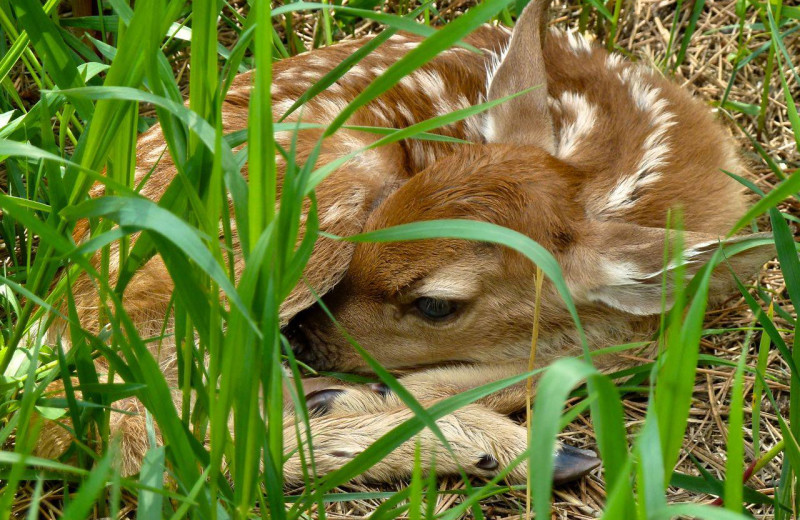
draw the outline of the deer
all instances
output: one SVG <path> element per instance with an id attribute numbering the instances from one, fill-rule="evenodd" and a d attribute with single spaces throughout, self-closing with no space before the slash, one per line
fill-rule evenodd
<path id="1" fill-rule="evenodd" d="M 588 41 L 580 34 L 547 27 L 548 0 L 533 0 L 522 12 L 513 30 L 485 24 L 463 40 L 481 52 L 460 46 L 446 50 L 353 114 L 349 124 L 400 128 L 485 101 L 523 93 L 438 131 L 470 143 L 406 140 L 368 150 L 376 135 L 344 127 L 323 141 L 317 166 L 354 154 L 316 187 L 320 230 L 342 237 L 417 221 L 461 219 L 493 223 L 520 232 L 545 247 L 560 264 L 592 349 L 653 337 L 662 311 L 662 278 L 676 267 L 663 264 L 663 249 L 676 239 L 668 220 L 671 211 L 679 211 L 683 220 L 684 264 L 689 274 L 695 273 L 721 245 L 746 239 L 725 236 L 749 204 L 744 187 L 723 172 L 747 172 L 733 138 L 704 103 L 652 70 Z M 494 244 L 446 239 L 388 243 L 354 243 L 321 237 L 314 247 L 303 278 L 280 307 L 281 326 L 298 360 L 315 369 L 368 374 L 370 369 L 337 328 L 341 326 L 425 407 L 474 387 L 523 373 L 527 369 L 534 312 L 535 266 L 518 253 Z M 424 471 L 435 463 L 436 474 L 493 477 L 527 449 L 527 429 L 508 416 L 526 407 L 526 386 L 517 383 L 437 420 L 453 451 L 426 428 L 357 478 L 366 481 L 391 482 L 411 475 L 416 441 L 432 456 L 421 457 Z M 386 385 L 354 385 L 328 379 L 304 380 L 317 474 L 334 472 L 413 414 Z M 360 91 L 423 40 L 418 36 L 398 32 L 285 120 L 328 124 Z M 272 107 L 277 121 L 311 85 L 368 41 L 368 36 L 281 60 L 273 64 Z M 126 310 L 142 334 L 159 334 L 173 288 L 163 261 L 156 255 L 138 271 L 122 298 Z M 581 352 L 577 331 L 554 285 L 546 279 L 541 289 L 537 368 Z M 138 138 L 136 182 L 150 175 L 140 194 L 157 201 L 176 174 L 158 124 Z M 121 436 L 122 474 L 135 474 L 146 449 L 142 405 L 133 397 L 115 403 L 115 408 L 132 413 L 112 413 L 111 428 Z M 237 75 L 222 105 L 225 133 L 246 128 L 252 73 Z M 559 444 L 555 457 L 555 481 L 565 482 L 582 477 L 600 464 L 594 452 Z M 289 485 L 303 482 L 304 474 L 294 414 L 286 409 L 284 478 Z M 82 327 L 97 332 L 98 294 L 85 276 L 72 286 Z M 293 140 L 298 164 L 308 159 L 323 129 L 305 128 L 276 134 L 276 141 L 287 148 Z M 738 276 L 751 277 L 773 254 L 769 248 L 751 248 L 726 263 Z M 46 423 L 36 454 L 53 457 L 64 451 L 70 440 L 61 427 Z M 727 267 L 714 270 L 710 291 L 712 301 L 723 301 L 735 289 Z M 168 381 L 177 381 L 174 346 L 156 353 Z M 594 360 L 598 369 L 611 370 L 631 363 L 619 356 L 604 355 Z M 532 477 L 523 463 L 510 471 L 506 479 L 517 483 Z M 88 226 L 76 226 L 75 242 L 88 238 Z M 282 157 L 276 156 L 279 181 L 287 169 Z M 237 277 L 244 265 L 240 254 L 236 260 Z M 110 279 L 115 280 L 119 266 L 111 264 Z M 321 307 L 318 298 L 335 318 L 335 324 Z"/>

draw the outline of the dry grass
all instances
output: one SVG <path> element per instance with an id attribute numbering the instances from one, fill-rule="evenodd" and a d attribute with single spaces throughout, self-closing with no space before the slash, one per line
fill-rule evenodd
<path id="1" fill-rule="evenodd" d="M 710 1 L 700 18 L 684 62 L 675 72 L 674 81 L 711 103 L 722 98 L 734 68 L 731 56 L 736 54 L 738 18 L 732 1 Z M 700 367 L 679 471 L 694 475 L 700 475 L 689 457 L 690 452 L 713 476 L 724 480 L 725 450 L 727 435 L 727 409 L 735 367 Z M 778 80 L 773 78 L 764 126 L 759 130 L 757 118 L 741 113 L 720 114 L 740 143 L 743 155 L 749 159 L 756 184 L 766 192 L 779 181 L 756 154 L 747 134 L 753 136 L 788 172 L 798 167 L 799 159 Z M 667 48 L 676 7 L 675 1 L 639 1 L 623 10 L 617 43 L 635 59 L 659 69 Z M 554 491 L 554 518 L 576 520 L 600 517 L 605 501 L 603 474 L 598 470 L 586 479 Z M 742 331 L 730 331 L 703 339 L 700 352 L 735 362 L 746 351 L 749 366 L 754 366 L 758 337 L 754 336 L 748 345 L 743 344 L 746 334 Z M 730 100 L 756 105 L 760 103 L 766 59 L 766 53 L 739 70 L 729 96 Z M 743 298 L 735 298 L 707 314 L 706 329 L 737 329 L 751 326 L 754 318 Z M 752 407 L 745 407 L 745 451 L 748 465 L 755 457 L 751 436 L 759 434 L 762 454 L 781 439 L 780 427 L 767 402 L 762 410 L 762 431 L 754 432 L 749 429 Z M 482 503 L 482 511 L 487 518 L 524 519 L 525 493 L 521 491 L 497 496 Z M 758 282 L 782 306 L 794 315 L 777 262 L 771 262 L 762 271 Z M 325 514 L 332 519 L 355 519 L 369 517 L 381 500 L 364 500 L 329 504 Z M 788 403 L 788 368 L 775 351 L 769 358 L 768 373 L 776 379 L 770 386 L 778 403 Z M 781 459 L 780 455 L 748 481 L 750 487 L 771 497 L 780 477 Z M 631 438 L 643 423 L 647 404 L 645 395 L 631 394 L 623 401 L 628 431 Z M 584 416 L 567 428 L 562 438 L 573 446 L 595 448 L 596 443 L 588 417 Z M 579 10 L 573 3 L 556 2 L 552 23 L 560 27 L 577 28 Z M 673 501 L 713 502 L 715 497 L 672 488 L 668 500 Z M 457 1 L 439 5 L 443 17 L 447 19 L 470 7 L 475 2 Z M 768 41 L 769 36 L 748 30 L 745 34 L 748 48 L 754 49 Z M 458 501 L 458 495 L 439 495 L 435 511 L 444 511 Z M 755 506 L 747 509 L 757 518 L 769 519 L 774 517 L 772 506 Z M 315 19 L 308 18 L 295 25 L 296 30 L 305 30 L 304 39 L 311 41 Z M 784 41 L 791 55 L 800 55 L 800 37 L 793 35 Z M 361 485 L 351 485 L 341 489 L 352 492 L 391 490 Z M 753 377 L 745 376 L 746 404 L 752 401 Z M 440 482 L 440 489 L 463 489 L 463 483 L 454 480 Z M 379 29 L 371 21 L 358 28 L 356 36 Z M 795 204 L 780 209 L 800 218 L 800 207 Z M 685 27 L 691 8 L 688 4 L 678 22 Z M 800 86 L 791 82 L 791 88 L 800 96 Z M 792 328 L 776 317 L 776 325 Z M 759 228 L 768 230 L 768 222 L 764 221 Z M 754 16 L 747 24 L 758 22 Z"/>
<path id="2" fill-rule="evenodd" d="M 738 21 L 733 1 L 707 1 L 683 63 L 675 72 L 675 81 L 710 103 L 721 99 L 734 69 L 731 55 L 736 54 Z M 687 455 L 692 454 L 714 477 L 724 479 L 727 412 L 734 372 L 734 367 L 704 366 L 699 369 L 683 457 L 678 469 L 686 473 L 699 474 Z M 747 135 L 751 135 L 788 171 L 797 168 L 799 159 L 778 80 L 773 77 L 765 120 L 761 129 L 756 117 L 741 113 L 721 114 L 741 144 L 742 153 L 750 159 L 755 183 L 766 192 L 779 181 L 756 155 Z M 660 68 L 668 43 L 676 6 L 673 0 L 637 0 L 624 5 L 617 44 L 636 59 Z M 603 474 L 598 470 L 586 479 L 554 492 L 554 518 L 578 520 L 600 516 L 605 500 Z M 754 366 L 758 338 L 754 337 L 745 346 L 746 332 L 733 330 L 703 339 L 702 352 L 735 362 L 743 353 L 748 356 L 748 366 Z M 738 71 L 728 99 L 759 106 L 762 93 L 766 56 L 766 52 Z M 758 456 L 753 450 L 752 436 L 759 435 L 763 453 L 781 439 L 780 429 L 770 404 L 765 401 L 760 432 L 750 430 L 752 406 L 745 406 L 745 451 L 748 464 Z M 736 298 L 707 314 L 706 328 L 737 329 L 751 326 L 753 317 L 742 298 Z M 482 509 L 486 518 L 524 518 L 525 492 L 511 492 L 483 501 Z M 325 515 L 332 520 L 367 518 L 382 501 L 376 499 L 329 503 Z M 777 262 L 770 262 L 759 276 L 759 283 L 782 307 L 796 316 L 789 300 Z M 779 404 L 788 403 L 788 368 L 775 351 L 769 358 L 770 387 Z M 780 455 L 749 480 L 750 487 L 771 496 L 780 476 L 781 460 Z M 624 401 L 628 432 L 632 437 L 644 420 L 647 395 L 629 394 Z M 562 436 L 572 445 L 594 448 L 596 444 L 588 417 L 582 416 Z M 52 485 L 44 491 L 40 512 L 42 518 L 58 518 L 63 499 L 63 486 Z M 578 27 L 579 8 L 561 1 L 556 3 L 553 23 L 561 27 Z M 314 38 L 318 18 L 311 15 L 294 15 L 294 31 L 309 47 Z M 451 19 L 474 4 L 474 0 L 456 0 L 437 3 L 442 20 Z M 673 488 L 669 496 L 670 501 L 712 502 L 714 497 Z M 745 39 L 748 48 L 755 49 L 769 40 L 766 34 L 746 28 Z M 445 511 L 460 499 L 455 493 L 437 496 L 436 512 Z M 29 78 L 20 73 L 13 76 L 14 83 L 23 98 L 32 88 Z M 766 519 L 775 517 L 771 505 L 748 508 L 753 517 Z M 784 40 L 789 53 L 800 57 L 800 36 L 796 33 Z M 380 27 L 371 21 L 357 26 L 351 38 L 378 31 Z M 349 492 L 388 491 L 392 489 L 352 484 L 341 488 Z M 189 50 L 180 53 L 174 63 L 176 74 L 184 74 Z M 754 378 L 745 376 L 745 402 L 750 404 Z M 463 482 L 443 480 L 439 489 L 463 489 Z M 800 208 L 795 202 L 780 209 L 800 219 Z M 136 515 L 129 496 L 121 512 L 124 517 Z M 692 4 L 687 2 L 678 22 L 685 28 Z M 27 502 L 22 498 L 15 504 L 15 514 L 24 515 Z M 230 31 L 220 34 L 229 44 L 237 35 Z M 800 100 L 800 88 L 791 77 L 789 84 Z M 33 492 L 33 483 L 20 490 L 22 496 Z M 232 3 L 238 9 L 244 9 L 245 1 Z M 776 325 L 791 328 L 776 316 Z M 759 22 L 753 17 L 747 24 Z"/>

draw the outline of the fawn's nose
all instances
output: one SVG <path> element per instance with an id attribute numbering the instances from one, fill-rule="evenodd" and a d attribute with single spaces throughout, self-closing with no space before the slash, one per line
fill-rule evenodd
<path id="1" fill-rule="evenodd" d="M 292 352 L 296 360 L 301 363 L 314 370 L 328 370 L 332 368 L 331 362 L 326 354 L 328 350 L 325 345 L 325 342 L 314 332 L 313 327 L 306 323 L 300 319 L 294 319 L 286 326 L 282 332 L 291 347 Z"/>
<path id="2" fill-rule="evenodd" d="M 289 324 L 284 327 L 281 332 L 288 342 L 291 348 L 293 354 L 297 359 L 302 360 L 301 357 L 308 348 L 308 340 L 304 333 L 304 328 L 298 320 L 292 320 Z"/>

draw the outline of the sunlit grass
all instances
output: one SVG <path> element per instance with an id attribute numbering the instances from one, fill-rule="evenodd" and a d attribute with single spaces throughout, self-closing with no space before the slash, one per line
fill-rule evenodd
<path id="1" fill-rule="evenodd" d="M 58 1 L 17 0 L 0 4 L 3 52 L 0 62 L 0 155 L 4 177 L 0 234 L 9 259 L 3 272 L 0 402 L 0 513 L 9 517 L 22 481 L 35 481 L 30 509 L 34 511 L 47 485 L 67 482 L 73 492 L 64 502 L 64 517 L 117 516 L 123 492 L 137 498 L 140 518 L 302 517 L 316 504 L 318 515 L 330 501 L 360 498 L 360 494 L 327 494 L 376 463 L 426 426 L 436 432 L 437 419 L 492 392 L 525 379 L 528 373 L 465 392 L 424 409 L 388 372 L 368 358 L 375 372 L 416 414 L 335 473 L 317 479 L 310 459 L 308 482 L 302 494 L 287 496 L 283 486 L 283 380 L 299 369 L 281 339 L 278 316 L 280 303 L 296 283 L 318 232 L 314 204 L 308 214 L 305 245 L 295 249 L 302 204 L 337 163 L 313 167 L 319 148 L 303 165 L 294 162 L 292 149 L 284 150 L 288 165 L 279 212 L 272 203 L 276 190 L 274 131 L 296 129 L 296 124 L 271 121 L 270 62 L 307 50 L 286 12 L 316 12 L 319 19 L 313 45 L 326 45 L 352 30 L 357 20 L 372 19 L 386 27 L 374 47 L 400 29 L 426 36 L 426 40 L 365 89 L 323 132 L 331 136 L 357 110 L 486 21 L 512 22 L 518 6 L 508 0 L 486 0 L 434 31 L 430 22 L 440 14 L 435 4 L 394 6 L 388 13 L 369 10 L 375 3 L 356 1 L 334 11 L 329 3 L 258 4 L 243 14 L 208 0 L 182 1 L 137 0 L 133 9 L 121 0 L 104 2 L 102 17 L 58 20 Z M 706 473 L 696 478 L 674 472 L 683 443 L 698 363 L 726 363 L 700 354 L 710 267 L 679 291 L 658 339 L 662 354 L 656 362 L 619 374 L 599 374 L 589 356 L 558 361 L 543 374 L 534 408 L 530 449 L 516 464 L 535 462 L 539 477 L 530 483 L 536 516 L 549 517 L 553 448 L 558 433 L 578 414 L 589 409 L 603 463 L 607 495 L 605 518 L 658 518 L 681 514 L 707 518 L 745 518 L 742 505 L 770 499 L 740 484 L 749 462 L 743 458 L 741 427 L 750 427 L 740 391 L 744 373 L 757 375 L 756 395 L 773 401 L 772 413 L 781 413 L 766 383 L 765 360 L 771 347 L 783 357 L 791 387 L 788 416 L 780 416 L 783 450 L 756 451 L 758 465 L 784 454 L 774 509 L 778 518 L 791 516 L 800 465 L 800 379 L 796 313 L 739 285 L 762 339 L 745 343 L 759 361 L 741 356 L 735 367 L 725 482 Z M 147 344 L 159 338 L 141 338 L 119 300 L 134 271 L 156 253 L 162 256 L 176 287 L 172 303 L 182 398 L 178 405 Z M 777 2 L 754 5 L 737 1 L 740 30 L 755 10 L 769 43 L 754 49 L 739 35 L 735 69 L 762 53 L 769 54 L 761 105 L 744 106 L 726 99 L 735 78 L 731 77 L 721 107 L 758 117 L 763 129 L 771 76 L 779 77 L 788 118 L 800 149 L 800 120 L 793 95 L 799 80 L 783 39 L 797 28 L 800 11 Z M 355 241 L 384 241 L 442 237 L 492 241 L 517 250 L 538 265 L 559 291 L 579 328 L 580 320 L 556 262 L 545 250 L 523 235 L 488 224 L 452 221 L 416 224 L 349 238 Z M 743 228 L 762 215 L 769 215 L 788 295 L 795 310 L 800 304 L 800 266 L 789 220 L 777 207 L 800 191 L 800 173 L 787 171 L 755 139 L 756 149 L 781 183 L 763 195 L 736 227 Z M 438 515 L 429 507 L 439 490 L 416 466 L 409 487 L 375 496 L 385 500 L 373 516 L 454 519 L 468 513 L 481 517 L 480 500 L 506 491 L 502 473 L 484 485 L 470 484 L 459 503 Z M 137 134 L 152 121 L 139 115 L 145 107 L 154 107 L 178 175 L 158 204 L 140 197 L 133 178 Z M 138 477 L 122 478 L 114 461 L 119 455 L 108 424 L 116 401 L 134 395 L 148 408 L 150 448 Z M 222 135 L 221 103 L 236 72 L 256 67 L 247 135 Z M 100 311 L 104 330 L 96 336 L 80 328 L 69 285 L 82 272 L 89 273 L 110 306 Z M 581 5 L 580 26 L 598 32 L 609 49 L 616 49 L 624 3 L 588 0 Z M 60 462 L 30 456 L 44 419 L 69 419 L 75 442 Z M 674 72 L 684 61 L 705 2 L 699 1 L 673 25 L 661 69 Z M 373 147 L 408 138 L 437 138 L 427 132 L 490 107 L 486 104 L 387 133 Z M 622 397 L 629 391 L 650 396 L 647 418 L 629 444 L 623 417 Z M 670 485 L 726 497 L 724 510 L 692 504 L 667 504 L 666 489 Z M 232 198 L 235 226 L 247 267 L 237 281 L 233 275 L 227 193 Z M 291 112 L 339 78 L 367 52 L 357 53 L 311 88 Z M 173 66 L 179 53 L 191 43 L 187 107 Z M 69 324 L 64 336 L 70 350 L 41 336 L 58 311 Z M 36 103 L 25 104 L 10 77 L 23 71 L 38 88 Z M 90 218 L 93 240 L 76 248 L 71 231 L 81 218 Z M 217 44 L 221 27 L 238 35 L 230 49 Z M 106 185 L 106 197 L 89 200 L 89 189 L 98 182 Z M 97 373 L 93 359 L 104 356 L 112 374 Z M 115 261 L 122 266 L 117 284 L 110 285 L 108 272 Z M 789 336 L 777 329 L 776 314 L 795 327 Z M 81 40 L 64 27 L 98 31 Z M 584 397 L 564 416 L 564 404 L 570 396 Z M 299 417 L 309 420 L 305 404 L 294 395 Z M 752 427 L 757 438 L 760 414 L 754 404 Z M 248 160 L 249 184 L 244 182 L 239 169 Z M 156 444 L 155 423 L 167 448 Z M 56 393 L 47 388 L 57 380 L 64 386 Z M 245 138 L 260 145 L 236 148 Z M 248 378 L 241 377 L 240 366 L 249 366 Z M 725 262 L 721 251 L 711 263 Z M 97 252 L 99 266 L 88 261 Z M 119 240 L 118 254 L 109 246 Z"/>

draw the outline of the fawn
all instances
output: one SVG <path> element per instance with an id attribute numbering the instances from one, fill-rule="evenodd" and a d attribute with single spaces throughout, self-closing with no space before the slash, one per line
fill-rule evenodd
<path id="1" fill-rule="evenodd" d="M 478 115 L 444 127 L 440 133 L 473 142 L 469 145 L 413 139 L 360 153 L 332 173 L 316 188 L 321 230 L 344 236 L 414 221 L 458 218 L 491 222 L 522 232 L 548 249 L 561 265 L 593 348 L 650 337 L 660 313 L 668 209 L 679 209 L 683 217 L 688 271 L 696 271 L 747 207 L 744 190 L 720 170 L 743 172 L 734 141 L 703 104 L 659 75 L 590 43 L 578 34 L 546 29 L 547 0 L 536 0 L 524 11 L 512 33 L 502 27 L 484 26 L 464 40 L 484 52 L 453 47 L 353 114 L 350 124 L 401 128 L 446 112 L 541 86 Z M 423 405 L 520 372 L 527 364 L 533 315 L 534 266 L 515 252 L 493 245 L 452 240 L 357 245 L 321 238 L 316 245 L 304 276 L 343 327 L 386 368 L 405 374 L 399 380 Z M 338 468 L 412 414 L 395 395 L 378 386 L 360 387 L 316 381 L 307 386 L 317 472 L 323 474 Z M 440 419 L 456 459 L 426 430 L 418 434 L 425 448 L 436 452 L 436 469 L 439 474 L 457 473 L 459 466 L 474 476 L 493 476 L 526 448 L 526 429 L 506 416 L 525 407 L 524 387 L 512 386 Z M 298 284 L 281 307 L 281 322 L 299 358 L 316 369 L 357 372 L 369 369 L 315 303 L 317 299 L 305 284 Z M 327 123 L 375 78 L 422 39 L 399 33 L 366 57 L 328 89 L 305 104 L 303 122 Z M 366 42 L 364 38 L 279 61 L 274 66 L 274 115 L 280 117 L 308 87 Z M 163 262 L 155 256 L 138 272 L 124 296 L 124 306 L 144 334 L 158 334 L 173 289 Z M 546 281 L 542 293 L 538 363 L 580 353 L 575 327 L 553 286 Z M 158 125 L 139 138 L 137 180 L 154 170 L 141 194 L 158 200 L 176 173 Z M 143 415 L 113 415 L 111 428 L 122 432 L 123 473 L 135 473 L 143 453 Z M 246 128 L 251 77 L 247 72 L 237 77 L 223 104 L 225 132 Z M 376 141 L 376 135 L 343 128 L 325 141 L 317 164 L 326 164 Z M 414 444 L 407 442 L 359 478 L 386 482 L 411 474 Z M 556 456 L 556 479 L 564 481 L 583 475 L 599 463 L 589 452 L 563 447 Z M 85 278 L 73 288 L 83 326 L 96 330 L 97 294 Z M 729 262 L 737 273 L 751 276 L 771 254 L 757 249 L 740 254 Z M 322 130 L 305 129 L 296 133 L 297 162 L 307 159 Z M 67 443 L 61 429 L 48 427 L 38 454 L 57 454 Z M 712 297 L 722 299 L 733 286 L 721 268 L 712 278 Z M 290 483 L 303 480 L 297 453 L 286 462 L 285 477 Z M 173 353 L 163 350 L 159 354 L 169 380 L 177 379 Z M 295 450 L 294 417 L 286 416 L 286 453 Z M 625 362 L 607 355 L 597 363 L 609 369 Z M 141 405 L 132 397 L 114 407 L 136 411 Z M 508 474 L 512 481 L 527 479 L 523 464 Z M 293 136 L 284 132 L 275 138 L 287 148 Z M 76 230 L 76 241 L 86 238 L 86 227 Z M 278 157 L 279 177 L 286 169 Z"/>

